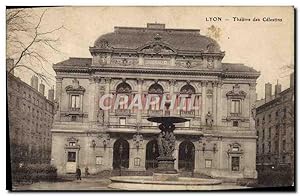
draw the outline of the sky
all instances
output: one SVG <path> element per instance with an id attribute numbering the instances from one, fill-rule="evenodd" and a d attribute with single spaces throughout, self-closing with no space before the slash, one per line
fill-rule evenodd
<path id="1" fill-rule="evenodd" d="M 42 30 L 52 29 L 62 25 L 66 28 L 56 34 L 60 38 L 59 49 L 62 53 L 49 53 L 47 58 L 50 63 L 45 65 L 47 71 L 47 75 L 53 79 L 50 86 L 45 87 L 48 89 L 55 84 L 55 73 L 52 68 L 52 63 L 56 63 L 71 57 L 91 57 L 89 48 L 100 35 L 114 31 L 114 26 L 146 27 L 146 24 L 156 22 L 165 24 L 167 28 L 177 28 L 200 29 L 200 34 L 206 35 L 208 31 L 207 29 L 213 25 L 220 30 L 220 35 L 217 39 L 222 51 L 225 51 L 225 56 L 222 62 L 231 63 L 242 63 L 261 72 L 261 75 L 257 81 L 257 89 L 258 99 L 264 98 L 264 87 L 265 83 L 269 82 L 275 85 L 277 81 L 282 85 L 282 89 L 289 88 L 289 76 L 290 70 L 281 69 L 287 65 L 293 65 L 294 59 L 294 19 L 292 7 L 197 7 L 192 7 L 66 7 L 48 8 L 41 26 Z M 22 70 L 16 70 L 16 75 L 22 79 L 29 84 L 32 73 Z M 266 22 L 262 21 L 263 17 L 278 18 L 282 22 Z M 234 21 L 233 17 L 248 18 L 252 21 Z M 220 17 L 222 21 L 207 21 L 210 17 Z M 40 8 L 35 8 L 34 12 L 38 15 L 43 10 Z M 253 21 L 253 17 L 261 19 L 260 21 Z"/>

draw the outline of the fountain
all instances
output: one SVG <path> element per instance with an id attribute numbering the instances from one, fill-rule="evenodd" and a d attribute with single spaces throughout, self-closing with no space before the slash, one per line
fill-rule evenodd
<path id="1" fill-rule="evenodd" d="M 175 143 L 176 139 L 174 133 L 175 127 L 174 123 L 182 123 L 188 121 L 188 119 L 173 116 L 169 116 L 169 104 L 166 104 L 166 109 L 165 116 L 157 117 L 151 117 L 146 120 L 153 122 L 160 123 L 159 128 L 161 131 L 157 138 L 158 148 L 159 149 L 158 166 L 156 170 L 154 171 L 153 176 L 125 176 L 111 177 L 110 179 L 112 183 L 109 186 L 110 188 L 128 190 L 208 190 L 219 189 L 222 182 L 221 180 L 213 179 L 195 178 L 183 177 L 179 177 L 177 171 L 174 167 L 174 161 L 177 160 L 173 157 L 173 153 L 175 149 Z"/>

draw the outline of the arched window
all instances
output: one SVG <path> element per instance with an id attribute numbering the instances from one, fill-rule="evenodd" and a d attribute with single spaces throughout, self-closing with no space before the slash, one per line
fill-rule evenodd
<path id="1" fill-rule="evenodd" d="M 183 86 L 180 91 L 180 94 L 183 95 L 180 101 L 180 103 L 181 105 L 183 101 L 183 104 L 181 110 L 182 111 L 191 111 L 194 106 L 195 106 L 196 102 L 198 106 L 198 97 L 194 97 L 194 99 L 192 99 L 192 94 L 193 96 L 196 92 L 194 87 L 189 84 L 187 84 Z"/>
<path id="2" fill-rule="evenodd" d="M 150 86 L 148 90 L 148 94 L 152 95 L 150 102 L 155 102 L 153 101 L 157 102 L 155 104 L 151 104 L 150 106 L 150 110 L 160 110 L 160 106 L 162 98 L 162 96 L 164 92 L 164 91 L 161 85 L 157 83 L 155 83 Z M 159 99 L 159 101 L 155 101 L 158 99 Z"/>
<path id="3" fill-rule="evenodd" d="M 116 92 L 118 97 L 119 96 L 120 97 L 118 105 L 118 109 L 126 109 L 128 108 L 131 97 L 132 88 L 131 87 L 128 83 L 124 82 L 120 83 L 116 88 Z M 124 102 L 127 98 L 128 100 L 125 104 Z"/>

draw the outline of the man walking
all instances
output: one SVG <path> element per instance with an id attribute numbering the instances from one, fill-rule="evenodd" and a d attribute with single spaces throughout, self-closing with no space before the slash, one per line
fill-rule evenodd
<path id="1" fill-rule="evenodd" d="M 79 178 L 81 181 L 81 171 L 79 167 L 77 167 L 76 172 L 77 181 Z"/>

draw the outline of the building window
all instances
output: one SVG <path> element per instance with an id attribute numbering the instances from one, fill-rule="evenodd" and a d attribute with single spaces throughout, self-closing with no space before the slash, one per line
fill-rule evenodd
<path id="1" fill-rule="evenodd" d="M 268 145 L 269 154 L 271 151 L 271 142 L 269 140 Z"/>
<path id="2" fill-rule="evenodd" d="M 284 152 L 286 149 L 286 140 L 283 140 L 282 144 L 282 148 Z"/>
<path id="3" fill-rule="evenodd" d="M 151 104 L 150 106 L 150 110 L 154 110 L 155 111 L 160 110 L 161 99 L 164 92 L 163 88 L 162 87 L 162 86 L 157 83 L 155 83 L 150 86 L 148 90 L 148 94 L 151 94 L 152 96 L 150 101 L 152 102 L 150 103 L 154 103 L 156 104 Z"/>
<path id="4" fill-rule="evenodd" d="M 268 115 L 269 121 L 270 123 L 272 119 L 272 115 L 270 114 Z"/>
<path id="5" fill-rule="evenodd" d="M 75 116 L 71 116 L 71 121 L 76 121 L 77 119 L 77 117 Z"/>
<path id="6" fill-rule="evenodd" d="M 71 95 L 71 108 L 74 109 L 79 109 L 80 107 L 80 99 L 79 95 Z"/>
<path id="7" fill-rule="evenodd" d="M 270 140 L 271 138 L 271 128 L 270 126 L 268 133 L 268 136 Z"/>
<path id="8" fill-rule="evenodd" d="M 119 122 L 120 125 L 126 125 L 126 118 L 124 117 L 120 117 Z"/>
<path id="9" fill-rule="evenodd" d="M 232 147 L 232 152 L 238 152 L 239 151 L 239 147 Z"/>
<path id="10" fill-rule="evenodd" d="M 263 142 L 262 147 L 262 152 L 264 155 L 265 150 L 265 146 Z"/>
<path id="11" fill-rule="evenodd" d="M 285 163 L 286 161 L 286 157 L 284 155 L 282 158 L 282 162 Z"/>
<path id="12" fill-rule="evenodd" d="M 239 126 L 239 122 L 237 121 L 233 121 L 233 127 L 238 127 Z"/>
<path id="13" fill-rule="evenodd" d="M 140 166 L 140 163 L 141 159 L 139 158 L 135 158 L 134 161 L 134 166 Z"/>
<path id="14" fill-rule="evenodd" d="M 130 85 L 125 82 L 123 82 L 119 84 L 116 88 L 117 95 L 118 95 L 120 99 L 118 104 L 118 109 L 127 109 L 130 104 L 129 102 L 132 98 L 131 95 L 132 89 Z M 123 104 L 120 104 L 121 103 Z"/>
<path id="15" fill-rule="evenodd" d="M 258 127 L 259 125 L 259 119 L 257 119 L 256 124 Z"/>
<path id="16" fill-rule="evenodd" d="M 231 162 L 232 166 L 232 171 L 239 171 L 240 163 L 240 158 L 238 157 L 232 157 L 232 164 Z"/>
<path id="17" fill-rule="evenodd" d="M 101 156 L 96 156 L 96 165 L 102 165 L 102 163 L 103 157 Z"/>
<path id="18" fill-rule="evenodd" d="M 212 168 L 212 160 L 210 159 L 206 159 L 205 162 L 205 168 Z"/>
<path id="19" fill-rule="evenodd" d="M 68 152 L 68 162 L 76 162 L 76 152 Z"/>
<path id="20" fill-rule="evenodd" d="M 232 100 L 231 105 L 231 113 L 241 113 L 240 102 L 240 100 Z"/>
<path id="21" fill-rule="evenodd" d="M 265 138 L 265 130 L 263 128 L 262 133 L 262 140 L 266 139 Z"/>

